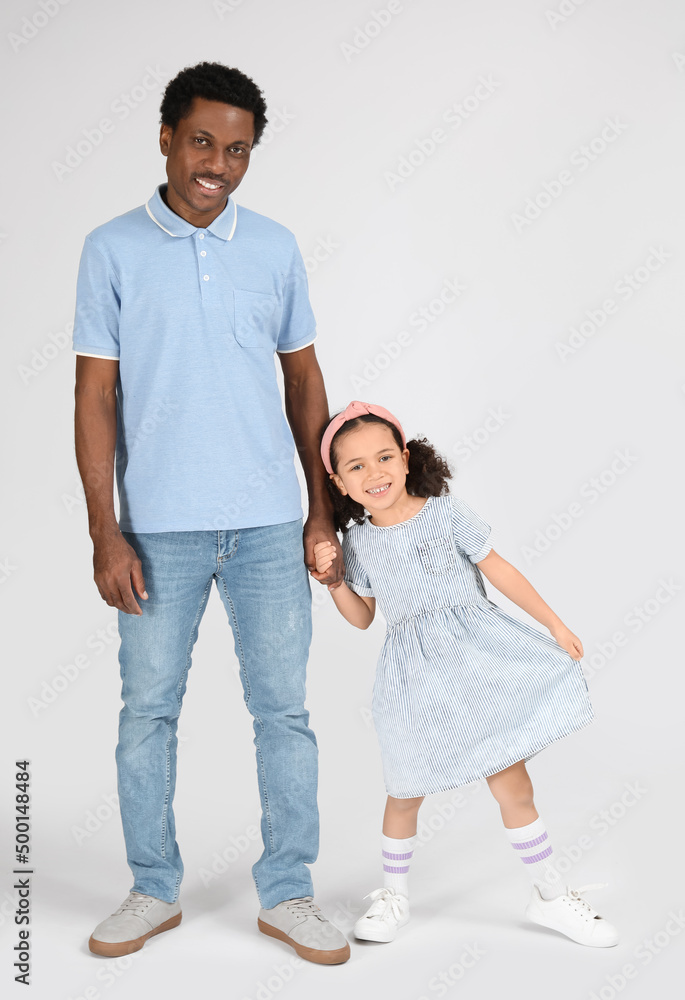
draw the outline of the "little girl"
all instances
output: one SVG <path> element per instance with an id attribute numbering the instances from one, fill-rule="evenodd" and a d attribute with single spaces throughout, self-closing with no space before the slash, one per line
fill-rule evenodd
<path id="1" fill-rule="evenodd" d="M 560 882 L 546 828 L 534 806 L 532 785 L 525 764 L 545 746 L 589 724 L 594 717 L 581 667 L 582 644 L 519 572 L 492 549 L 491 528 L 464 501 L 448 493 L 449 466 L 424 438 L 408 442 L 397 419 L 381 406 L 354 401 L 327 425 L 320 444 L 346 567 L 344 582 L 328 586 L 338 610 L 353 625 L 366 630 L 374 619 L 376 600 L 388 624 L 374 683 L 372 711 L 381 750 L 387 797 L 382 833 L 384 885 L 368 894 L 373 903 L 353 927 L 357 939 L 390 942 L 409 918 L 408 874 L 416 839 L 418 810 L 425 796 L 485 778 L 500 808 L 507 836 L 531 879 L 531 893 L 525 913 L 534 922 L 558 930 L 580 944 L 602 947 L 617 945 L 618 931 L 581 897 L 582 891 L 605 886 L 605 882 L 574 889 Z M 506 613 L 487 597 L 483 577 L 548 629 L 553 639 Z M 333 542 L 319 542 L 314 546 L 316 580 L 325 575 L 336 554 Z"/>

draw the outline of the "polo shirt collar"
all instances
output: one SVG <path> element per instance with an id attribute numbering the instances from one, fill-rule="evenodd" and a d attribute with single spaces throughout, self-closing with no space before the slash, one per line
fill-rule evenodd
<path id="1" fill-rule="evenodd" d="M 162 198 L 161 191 L 166 191 L 167 183 L 158 186 L 153 195 L 145 205 L 147 213 L 154 223 L 170 236 L 177 237 L 183 237 L 193 234 L 203 227 L 196 227 L 170 209 Z M 225 241 L 231 240 L 235 231 L 237 220 L 237 205 L 229 195 L 225 208 L 206 229 L 214 235 Z"/>

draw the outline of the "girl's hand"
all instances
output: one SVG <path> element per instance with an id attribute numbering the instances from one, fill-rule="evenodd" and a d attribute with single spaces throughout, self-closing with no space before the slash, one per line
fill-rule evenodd
<path id="1" fill-rule="evenodd" d="M 574 660 L 580 660 L 584 654 L 583 647 L 580 639 L 565 626 L 560 624 L 549 628 L 550 632 L 559 645 L 568 652 Z"/>
<path id="2" fill-rule="evenodd" d="M 316 543 L 313 549 L 316 567 L 317 574 L 325 574 L 334 561 L 336 553 L 336 549 L 333 543 L 326 541 Z"/>

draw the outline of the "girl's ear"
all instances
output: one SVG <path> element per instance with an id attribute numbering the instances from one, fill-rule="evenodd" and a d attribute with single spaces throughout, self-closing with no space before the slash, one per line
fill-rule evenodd
<path id="1" fill-rule="evenodd" d="M 403 461 L 405 473 L 409 473 L 409 464 L 410 452 L 406 447 L 402 452 Z"/>
<path id="2" fill-rule="evenodd" d="M 336 486 L 341 494 L 347 495 L 347 490 L 346 490 L 340 477 L 337 474 L 333 473 L 329 474 L 329 478 L 333 481 Z"/>

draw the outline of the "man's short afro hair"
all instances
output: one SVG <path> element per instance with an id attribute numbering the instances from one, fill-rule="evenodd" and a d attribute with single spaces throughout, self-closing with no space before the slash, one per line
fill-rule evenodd
<path id="1" fill-rule="evenodd" d="M 167 84 L 160 108 L 160 122 L 175 129 L 180 120 L 189 115 L 194 97 L 222 102 L 254 113 L 254 147 L 258 144 L 268 120 L 266 116 L 266 105 L 261 92 L 253 80 L 236 68 L 231 68 L 217 62 L 205 61 L 191 67 L 185 67 Z"/>

